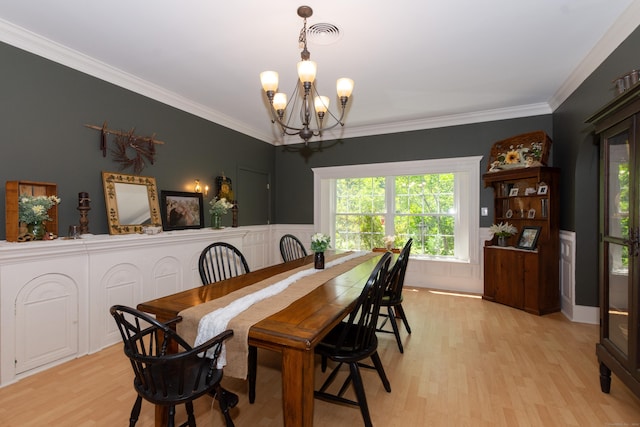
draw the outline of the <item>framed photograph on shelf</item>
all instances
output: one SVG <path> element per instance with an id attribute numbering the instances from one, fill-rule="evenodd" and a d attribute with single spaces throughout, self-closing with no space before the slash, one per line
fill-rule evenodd
<path id="1" fill-rule="evenodd" d="M 204 228 L 204 218 L 203 197 L 202 193 L 197 193 L 170 191 L 163 190 L 161 193 L 161 200 L 160 204 L 162 219 L 163 231 Z"/>
<path id="2" fill-rule="evenodd" d="M 542 227 L 536 226 L 525 226 L 523 228 L 516 247 L 521 249 L 534 250 L 536 247 L 537 241 Z"/>
<path id="3" fill-rule="evenodd" d="M 536 210 L 534 209 L 529 209 L 527 216 L 528 219 L 534 219 L 536 215 Z"/>
<path id="4" fill-rule="evenodd" d="M 513 197 L 518 196 L 518 188 L 516 187 L 514 187 L 510 189 L 509 193 L 509 197 Z"/>
<path id="5" fill-rule="evenodd" d="M 546 195 L 548 191 L 548 187 L 546 184 L 543 184 L 539 185 L 537 192 L 538 195 Z"/>

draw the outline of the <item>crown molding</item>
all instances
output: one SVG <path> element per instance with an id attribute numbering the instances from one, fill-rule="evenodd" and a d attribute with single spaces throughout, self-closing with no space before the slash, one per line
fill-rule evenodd
<path id="1" fill-rule="evenodd" d="M 298 136 L 282 138 L 253 128 L 220 112 L 207 107 L 79 52 L 45 38 L 0 18 L 0 40 L 8 44 L 110 83 L 241 133 L 273 145 L 284 145 L 301 143 Z M 637 26 L 640 21 L 640 1 L 634 1 L 553 96 L 549 103 L 540 103 L 507 108 L 379 124 L 357 126 L 352 124 L 325 132 L 323 140 L 343 139 L 445 127 L 547 114 L 551 114 L 606 58 Z"/>
<path id="2" fill-rule="evenodd" d="M 635 0 L 629 6 L 585 57 L 548 102 L 554 112 L 605 60 L 637 27 L 640 20 L 640 1 Z"/>
<path id="3" fill-rule="evenodd" d="M 399 121 L 392 123 L 368 125 L 366 126 L 351 126 L 343 128 L 343 133 L 337 138 L 350 138 L 383 134 L 397 133 L 453 126 L 509 119 L 540 115 L 551 114 L 551 107 L 546 103 L 538 103 L 514 107 L 497 109 L 435 117 L 403 121 Z"/>
<path id="4" fill-rule="evenodd" d="M 218 111 L 213 110 L 154 84 L 123 71 L 82 53 L 45 38 L 30 31 L 4 20 L 0 19 L 0 40 L 8 44 L 52 61 L 147 97 L 244 134 L 265 141 L 269 141 L 270 137 Z"/>

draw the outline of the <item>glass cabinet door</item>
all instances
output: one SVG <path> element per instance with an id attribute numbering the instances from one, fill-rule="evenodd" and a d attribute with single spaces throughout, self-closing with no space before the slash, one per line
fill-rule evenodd
<path id="1" fill-rule="evenodd" d="M 631 183 L 635 181 L 634 164 L 629 139 L 629 127 L 622 126 L 605 136 L 603 149 L 604 163 L 602 190 L 603 203 L 601 207 L 602 257 L 604 271 L 602 278 L 605 282 L 603 300 L 599 302 L 609 309 L 602 320 L 604 337 L 626 357 L 629 357 L 629 304 L 631 296 L 631 286 L 638 241 L 637 226 L 631 219 L 637 215 L 637 209 L 631 202 L 635 196 L 635 191 Z"/>

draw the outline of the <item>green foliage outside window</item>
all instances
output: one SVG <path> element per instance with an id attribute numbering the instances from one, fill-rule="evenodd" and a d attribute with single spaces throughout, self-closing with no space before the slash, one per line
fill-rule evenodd
<path id="1" fill-rule="evenodd" d="M 454 256 L 455 209 L 454 198 L 454 174 L 432 174 L 395 177 L 389 181 L 395 184 L 393 191 L 386 191 L 386 177 L 336 179 L 336 236 L 335 247 L 339 249 L 356 250 L 369 250 L 374 247 L 384 247 L 383 239 L 386 234 L 396 235 L 395 247 L 401 247 L 410 238 L 414 239 L 412 253 L 439 256 Z M 395 213 L 386 211 L 386 197 L 390 197 L 395 194 L 393 204 Z M 385 221 L 392 221 L 391 231 L 385 232 Z"/>
<path id="2" fill-rule="evenodd" d="M 618 173 L 618 181 L 620 193 L 619 192 L 618 212 L 620 216 L 620 236 L 629 236 L 629 163 L 619 164 Z M 624 268 L 628 269 L 628 265 L 629 261 L 628 256 L 629 255 L 628 250 L 624 250 L 621 255 L 622 255 L 621 263 Z"/>

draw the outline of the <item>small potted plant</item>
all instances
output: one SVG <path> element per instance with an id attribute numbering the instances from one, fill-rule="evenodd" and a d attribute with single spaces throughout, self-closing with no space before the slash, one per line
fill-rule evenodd
<path id="1" fill-rule="evenodd" d="M 513 235 L 517 233 L 516 227 L 511 224 L 507 222 L 503 223 L 491 225 L 489 231 L 493 233 L 494 236 L 497 236 L 497 241 L 498 245 L 503 247 L 507 246 L 507 239 Z"/>

